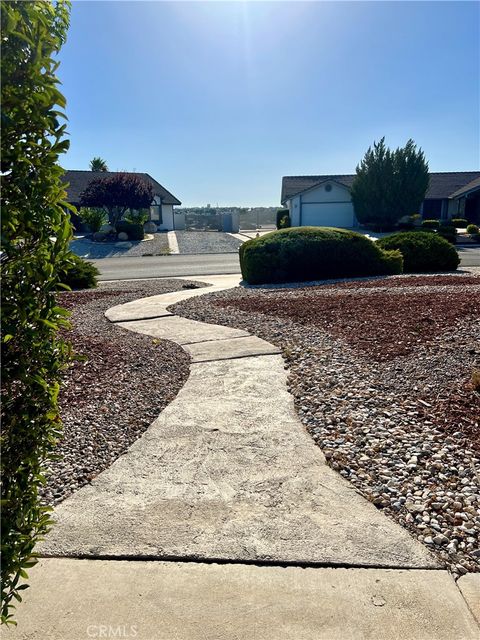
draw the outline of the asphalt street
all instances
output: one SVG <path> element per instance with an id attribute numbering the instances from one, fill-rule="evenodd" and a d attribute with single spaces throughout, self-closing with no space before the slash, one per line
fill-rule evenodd
<path id="1" fill-rule="evenodd" d="M 100 271 L 100 280 L 138 279 L 181 276 L 231 274 L 240 273 L 238 255 L 234 253 L 217 254 L 177 255 L 142 257 L 108 258 L 92 261 Z M 480 268 L 480 247 L 470 248 L 457 247 L 461 258 L 461 266 L 466 267 L 476 266 Z"/>
<path id="2" fill-rule="evenodd" d="M 226 253 L 222 254 L 173 255 L 161 256 L 113 258 L 92 261 L 100 271 L 100 280 L 137 279 L 196 275 L 212 275 L 240 273 L 239 259 L 237 253 Z"/>

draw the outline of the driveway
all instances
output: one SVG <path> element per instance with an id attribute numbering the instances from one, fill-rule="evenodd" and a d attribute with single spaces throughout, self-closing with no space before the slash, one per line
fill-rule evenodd
<path id="1" fill-rule="evenodd" d="M 179 252 L 181 254 L 207 254 L 230 253 L 237 254 L 242 241 L 227 233 L 219 232 L 215 231 L 211 232 L 207 231 L 175 231 Z"/>

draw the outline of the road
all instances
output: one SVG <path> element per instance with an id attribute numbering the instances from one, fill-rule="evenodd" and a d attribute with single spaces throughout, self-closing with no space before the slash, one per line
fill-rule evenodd
<path id="1" fill-rule="evenodd" d="M 197 275 L 211 275 L 240 273 L 238 255 L 234 253 L 225 253 L 223 254 L 172 255 L 164 256 L 111 258 L 91 261 L 97 266 L 101 273 L 100 280 L 138 279 L 149 278 Z M 480 268 L 480 247 L 472 248 L 457 247 L 461 258 L 461 266 L 466 267 L 476 266 Z"/>
<path id="2" fill-rule="evenodd" d="M 237 253 L 224 253 L 222 254 L 171 255 L 164 256 L 111 258 L 92 261 L 100 271 L 100 280 L 136 279 L 198 275 L 211 275 L 240 273 L 239 259 Z"/>

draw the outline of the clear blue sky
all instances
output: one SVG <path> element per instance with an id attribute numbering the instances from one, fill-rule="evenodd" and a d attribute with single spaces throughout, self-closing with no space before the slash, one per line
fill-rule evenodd
<path id="1" fill-rule="evenodd" d="M 352 173 L 368 146 L 385 134 L 389 146 L 398 146 L 411 137 L 425 150 L 432 171 L 479 169 L 479 88 L 480 68 L 479 3 L 473 2 L 207 2 L 73 1 L 69 38 L 61 53 L 60 76 L 67 101 L 71 147 L 62 164 L 68 169 L 86 169 L 92 156 L 103 156 L 111 170 L 147 171 L 182 200 L 183 204 L 278 205 L 283 174 Z"/>

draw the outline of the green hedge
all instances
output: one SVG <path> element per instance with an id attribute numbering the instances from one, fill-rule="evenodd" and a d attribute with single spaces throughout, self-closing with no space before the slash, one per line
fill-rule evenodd
<path id="1" fill-rule="evenodd" d="M 392 274 L 402 273 L 402 257 L 398 251 L 383 251 L 373 242 L 363 235 L 344 229 L 317 227 L 294 227 L 273 232 L 246 242 L 240 247 L 240 262 L 243 279 L 251 284 L 258 284 L 303 281 L 334 278 Z"/>
<path id="2" fill-rule="evenodd" d="M 479 232 L 479 227 L 475 224 L 469 224 L 466 229 L 467 233 L 473 235 L 478 234 Z"/>
<path id="3" fill-rule="evenodd" d="M 438 229 L 440 225 L 440 220 L 436 219 L 427 219 L 422 221 L 422 225 L 421 223 L 422 228 L 431 229 Z"/>
<path id="4" fill-rule="evenodd" d="M 417 231 L 413 232 L 397 233 L 383 238 L 377 241 L 377 245 L 385 250 L 398 250 L 402 253 L 404 260 L 404 272 L 421 272 L 450 271 L 456 269 L 460 261 L 457 251 L 448 241 L 436 234 L 428 232 Z"/>
<path id="5" fill-rule="evenodd" d="M 441 225 L 437 231 L 438 235 L 445 239 L 452 244 L 456 243 L 457 230 L 455 226 L 449 225 Z"/>
<path id="6" fill-rule="evenodd" d="M 464 218 L 452 218 L 449 222 L 449 224 L 455 227 L 460 228 L 464 228 L 468 226 L 468 220 Z"/>
<path id="7" fill-rule="evenodd" d="M 68 256 L 68 260 L 61 276 L 61 282 L 74 290 L 94 288 L 97 286 L 97 277 L 99 273 L 98 269 L 91 263 L 84 260 L 80 257 L 72 253 Z"/>
<path id="8" fill-rule="evenodd" d="M 145 236 L 143 224 L 136 224 L 123 220 L 117 222 L 115 227 L 117 234 L 121 232 L 127 233 L 129 240 L 143 240 Z"/>

